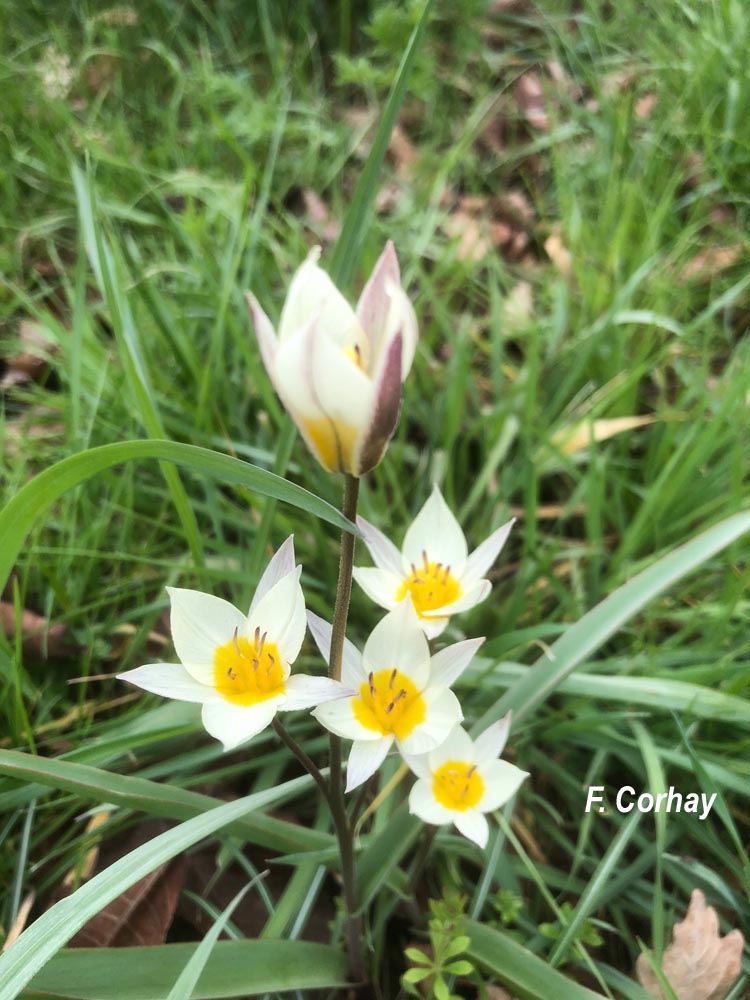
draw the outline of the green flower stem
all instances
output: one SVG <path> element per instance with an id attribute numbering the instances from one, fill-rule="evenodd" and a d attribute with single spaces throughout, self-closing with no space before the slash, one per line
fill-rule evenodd
<path id="1" fill-rule="evenodd" d="M 330 749 L 330 807 L 340 847 L 343 892 L 347 915 L 347 950 L 353 975 L 359 982 L 366 978 L 361 936 L 361 919 L 357 912 L 356 876 L 352 828 L 345 808 L 342 770 L 341 739 L 331 733 L 329 741 Z M 340 681 L 341 677 L 344 644 L 351 591 L 355 537 L 347 531 L 342 531 L 337 589 L 333 619 L 329 665 L 329 677 Z M 356 518 L 359 484 L 359 478 L 346 475 L 342 512 L 347 519 L 354 522 Z"/>
<path id="2" fill-rule="evenodd" d="M 285 728 L 277 714 L 273 720 L 272 725 L 273 729 L 306 770 L 310 773 L 330 806 L 331 800 L 329 787 L 320 771 L 310 757 Z"/>

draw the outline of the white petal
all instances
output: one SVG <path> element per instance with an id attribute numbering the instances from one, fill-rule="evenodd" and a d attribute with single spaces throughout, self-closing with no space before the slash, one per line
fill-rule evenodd
<path id="1" fill-rule="evenodd" d="M 325 336 L 322 328 L 319 324 L 313 342 L 312 377 L 315 394 L 321 408 L 333 423 L 342 428 L 352 428 L 362 436 L 369 426 L 374 408 L 374 384 L 371 378 L 361 370 L 339 345 Z"/>
<path id="2" fill-rule="evenodd" d="M 258 603 L 274 585 L 295 569 L 295 557 L 293 540 L 294 536 L 290 535 L 279 548 L 269 562 L 258 584 L 250 606 L 248 617 Z"/>
<path id="3" fill-rule="evenodd" d="M 377 624 L 368 638 L 363 651 L 364 668 L 368 672 L 396 668 L 403 674 L 408 677 L 420 692 L 429 680 L 430 662 L 429 647 L 410 599 L 407 598 Z"/>
<path id="4" fill-rule="evenodd" d="M 301 572 L 301 565 L 277 582 L 256 605 L 246 622 L 245 633 L 249 639 L 253 637 L 256 628 L 260 628 L 261 633 L 268 632 L 268 641 L 276 644 L 285 669 L 288 675 L 288 667 L 297 657 L 303 641 L 306 628 L 304 597 L 299 581 Z"/>
<path id="5" fill-rule="evenodd" d="M 455 726 L 450 732 L 445 740 L 435 749 L 428 754 L 429 770 L 433 773 L 448 761 L 466 762 L 470 764 L 474 763 L 474 746 L 470 737 L 461 726 Z"/>
<path id="6" fill-rule="evenodd" d="M 328 275 L 315 263 L 318 254 L 313 252 L 298 270 L 292 280 L 282 312 L 279 327 L 279 338 L 282 342 L 309 324 L 311 320 L 316 320 L 324 336 L 344 345 L 354 342 L 354 331 L 358 331 L 360 327 L 353 310 L 335 286 Z"/>
<path id="7" fill-rule="evenodd" d="M 419 779 L 411 789 L 409 797 L 409 812 L 417 816 L 425 822 L 438 825 L 452 822 L 455 813 L 448 809 L 436 800 L 433 793 L 431 781 Z"/>
<path id="8" fill-rule="evenodd" d="M 308 421 L 325 421 L 325 415 L 315 394 L 312 378 L 312 356 L 316 330 L 314 320 L 279 346 L 275 357 L 276 389 L 284 405 L 294 419 L 308 446 L 320 460 L 320 455 L 307 429 Z"/>
<path id="9" fill-rule="evenodd" d="M 386 325 L 386 330 L 382 340 L 381 352 L 385 350 L 394 336 L 400 333 L 403 341 L 401 378 L 405 380 L 410 370 L 416 350 L 418 335 L 418 326 L 415 312 L 410 300 L 400 285 L 388 284 L 388 289 L 391 296 L 391 307 Z"/>
<path id="10" fill-rule="evenodd" d="M 453 685 L 466 668 L 484 641 L 484 637 L 461 641 L 441 650 L 432 656 L 431 662 L 430 683 L 449 687 Z"/>
<path id="11" fill-rule="evenodd" d="M 496 760 L 484 763 L 479 772 L 485 786 L 485 791 L 477 807 L 483 811 L 490 811 L 498 808 L 507 802 L 518 790 L 523 781 L 528 777 L 528 773 L 506 761 Z"/>
<path id="12" fill-rule="evenodd" d="M 429 562 L 441 562 L 443 566 L 450 566 L 452 575 L 460 579 L 463 572 L 467 555 L 467 546 L 464 534 L 455 517 L 448 507 L 436 485 L 431 495 L 418 514 L 407 531 L 402 550 L 404 571 L 408 573 L 411 564 L 420 565 L 423 561 L 423 553 L 427 554 Z"/>
<path id="13" fill-rule="evenodd" d="M 272 383 L 278 393 L 275 372 L 275 360 L 278 343 L 273 325 L 255 297 L 252 293 L 247 293 L 246 298 L 250 311 L 262 361 Z"/>
<path id="14" fill-rule="evenodd" d="M 419 778 L 427 780 L 431 780 L 431 772 L 429 764 L 429 754 L 412 755 L 401 752 L 401 756 L 414 774 Z"/>
<path id="15" fill-rule="evenodd" d="M 325 677 L 297 674 L 289 677 L 285 683 L 286 693 L 286 699 L 278 710 L 286 711 L 311 708 L 334 699 L 352 696 L 353 692 L 337 681 Z"/>
<path id="16" fill-rule="evenodd" d="M 371 357 L 379 358 L 381 346 L 392 307 L 392 296 L 387 286 L 400 284 L 400 275 L 398 261 L 393 244 L 389 239 L 363 290 L 357 305 L 356 314 L 358 321 L 364 330 L 370 343 Z"/>
<path id="17" fill-rule="evenodd" d="M 469 555 L 464 570 L 462 582 L 465 587 L 470 585 L 481 579 L 496 560 L 508 537 L 516 519 L 512 518 L 511 520 L 491 534 L 488 538 Z"/>
<path id="18" fill-rule="evenodd" d="M 319 705 L 312 713 L 326 729 L 343 738 L 370 741 L 383 739 L 383 733 L 365 727 L 355 717 L 352 706 L 353 698 L 342 698 Z"/>
<path id="19" fill-rule="evenodd" d="M 393 742 L 392 738 L 387 737 L 374 741 L 367 741 L 355 740 L 352 745 L 346 772 L 346 792 L 350 792 L 362 784 L 374 774 L 380 766 L 388 752 Z"/>
<path id="20" fill-rule="evenodd" d="M 213 688 L 196 680 L 185 668 L 182 664 L 156 663 L 141 666 L 117 675 L 117 679 L 126 681 L 150 692 L 183 701 L 201 703 L 218 697 Z"/>
<path id="21" fill-rule="evenodd" d="M 214 654 L 217 648 L 231 641 L 235 629 L 244 634 L 247 621 L 246 616 L 230 603 L 220 598 L 194 590 L 167 587 L 171 602 L 171 614 L 170 618 L 172 638 L 179 659 L 197 679 L 207 683 L 212 683 Z"/>
<path id="22" fill-rule="evenodd" d="M 356 581 L 365 592 L 376 604 L 389 610 L 394 609 L 398 604 L 396 597 L 402 582 L 402 577 L 378 567 L 354 567 L 353 576 Z"/>
<path id="23" fill-rule="evenodd" d="M 208 733 L 224 744 L 225 751 L 231 750 L 250 739 L 270 724 L 284 696 L 279 696 L 251 706 L 239 706 L 223 700 L 204 704 L 202 711 L 202 722 Z"/>
<path id="24" fill-rule="evenodd" d="M 420 625 L 425 635 L 428 640 L 434 639 L 441 635 L 449 623 L 449 617 L 444 617 L 426 618 L 420 617 Z"/>
<path id="25" fill-rule="evenodd" d="M 362 657 L 360 653 L 351 641 L 345 638 L 343 646 L 342 667 L 342 682 L 345 686 L 358 690 L 359 686 L 367 681 L 367 675 L 362 664 Z M 330 650 L 332 631 L 332 626 L 326 621 L 308 609 L 307 614 L 308 625 L 318 648 L 325 662 L 330 665 Z"/>
<path id="26" fill-rule="evenodd" d="M 450 689 L 442 687 L 429 687 L 422 695 L 426 703 L 426 719 L 418 724 L 406 738 L 400 742 L 399 749 L 410 755 L 428 753 L 442 744 L 449 735 L 452 729 L 462 721 L 463 715 L 458 699 Z"/>
<path id="27" fill-rule="evenodd" d="M 475 759 L 480 765 L 486 761 L 497 759 L 502 753 L 506 744 L 512 722 L 512 714 L 510 710 L 503 718 L 491 725 L 474 741 Z"/>
<path id="28" fill-rule="evenodd" d="M 360 529 L 369 552 L 376 566 L 400 578 L 402 574 L 402 561 L 400 552 L 392 542 L 380 531 L 373 525 L 359 515 L 356 520 Z"/>
<path id="29" fill-rule="evenodd" d="M 491 583 L 487 580 L 480 580 L 463 593 L 456 601 L 430 611 L 423 612 L 425 616 L 434 617 L 448 616 L 471 609 L 486 599 L 491 591 Z"/>
<path id="30" fill-rule="evenodd" d="M 468 809 L 464 811 L 457 811 L 452 814 L 453 821 L 459 832 L 482 848 L 486 846 L 489 835 L 489 826 L 486 817 L 474 809 Z"/>

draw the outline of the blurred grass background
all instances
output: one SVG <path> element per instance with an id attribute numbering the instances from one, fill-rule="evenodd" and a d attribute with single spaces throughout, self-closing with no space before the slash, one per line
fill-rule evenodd
<path id="1" fill-rule="evenodd" d="M 393 238 L 420 322 L 420 343 L 395 442 L 365 486 L 360 510 L 397 540 L 437 480 L 474 546 L 513 512 L 519 519 L 486 603 L 454 623 L 454 632 L 488 635 L 483 669 L 463 692 L 470 721 L 492 704 L 509 681 L 498 660 L 528 665 L 569 624 L 659 555 L 747 505 L 750 368 L 748 335 L 748 138 L 750 8 L 739 0 L 698 3 L 444 2 L 437 1 L 390 147 L 362 260 L 349 291 L 355 296 L 387 238 Z M 127 302 L 162 435 L 276 468 L 284 415 L 261 365 L 242 297 L 250 287 L 276 319 L 291 275 L 314 243 L 329 257 L 420 2 L 217 2 L 50 5 L 4 1 L 1 22 L 0 224 L 1 480 L 4 498 L 56 459 L 92 446 L 152 434 L 80 222 L 93 207 L 97 227 L 112 247 L 120 294 Z M 197 566 L 158 465 L 119 466 L 65 495 L 35 531 L 2 598 L 10 609 L 0 641 L 0 715 L 5 746 L 28 747 L 26 716 L 42 753 L 75 755 L 185 784 L 265 783 L 284 766 L 194 746 L 194 716 L 143 714 L 143 703 L 107 706 L 126 692 L 114 680 L 69 686 L 68 678 L 110 673 L 165 656 L 165 583 L 197 586 L 246 605 L 267 555 L 293 529 L 309 606 L 330 618 L 337 563 L 335 531 L 282 504 L 269 525 L 262 502 L 235 488 L 180 472 L 199 530 Z M 663 779 L 691 790 L 706 767 L 727 799 L 726 817 L 670 817 L 654 846 L 653 819 L 644 818 L 596 912 L 605 930 L 593 956 L 627 972 L 642 939 L 665 933 L 656 906 L 679 913 L 694 884 L 712 893 L 732 926 L 748 926 L 747 859 L 726 825 L 747 842 L 748 723 L 674 712 L 667 698 L 614 703 L 585 683 L 547 703 L 515 736 L 516 760 L 533 772 L 517 813 L 535 871 L 558 903 L 578 898 L 597 873 L 622 817 L 584 818 L 586 786 Z M 679 680 L 746 699 L 750 683 L 747 543 L 743 541 L 652 605 L 585 667 L 587 674 Z M 55 885 L 82 846 L 74 798 L 39 799 L 35 821 L 10 789 L 2 858 L 0 924 L 12 925 L 30 862 L 39 892 Z M 551 944 L 537 928 L 554 916 L 516 853 L 490 883 L 524 900 L 512 926 L 543 956 Z M 22 629 L 21 608 L 62 626 L 77 655 L 43 658 Z M 341 488 L 294 441 L 288 476 L 335 504 Z M 449 835 L 429 889 L 472 889 L 472 868 Z M 374 623 L 375 610 L 355 589 L 349 635 L 362 641 Z M 125 757 L 126 736 L 143 715 L 141 746 Z"/>

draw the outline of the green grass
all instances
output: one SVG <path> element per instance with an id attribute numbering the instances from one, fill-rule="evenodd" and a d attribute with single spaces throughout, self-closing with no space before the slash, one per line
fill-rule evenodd
<path id="1" fill-rule="evenodd" d="M 362 490 L 361 512 L 398 540 L 437 479 L 474 545 L 513 512 L 520 516 L 485 604 L 452 624 L 455 634 L 488 635 L 480 667 L 459 690 L 470 724 L 492 710 L 508 688 L 529 683 L 544 651 L 598 603 L 676 547 L 747 507 L 750 376 L 746 105 L 750 10 L 738 0 L 701 4 L 584 4 L 513 5 L 494 15 L 473 1 L 459 17 L 437 0 L 400 116 L 418 157 L 405 175 L 390 157 L 370 185 L 399 184 L 394 205 L 357 218 L 355 191 L 373 132 L 347 111 L 360 107 L 377 123 L 421 5 L 328 3 L 159 3 L 134 5 L 135 23 L 113 23 L 102 4 L 72 4 L 50 17 L 46 4 L 5 4 L 0 59 L 4 104 L 0 157 L 0 349 L 12 358 L 21 319 L 43 325 L 50 343 L 46 375 L 3 394 L 0 490 L 6 504 L 33 475 L 84 449 L 151 436 L 211 449 L 277 472 L 337 507 L 342 485 L 313 464 L 289 427 L 260 361 L 242 296 L 251 287 L 276 319 L 291 275 L 315 241 L 355 294 L 388 237 L 394 239 L 420 322 L 420 342 L 395 441 Z M 468 895 L 467 916 L 489 927 L 498 890 L 512 891 L 523 903 L 513 922 L 502 929 L 506 973 L 471 949 L 477 967 L 513 987 L 519 944 L 593 991 L 624 997 L 641 939 L 659 950 L 696 885 L 719 907 L 724 927 L 745 927 L 750 917 L 746 806 L 750 664 L 747 533 L 652 599 L 591 650 L 550 696 L 526 712 L 510 740 L 515 761 L 532 773 L 518 800 L 510 835 L 500 832 L 483 857 L 447 830 L 439 832 L 420 900 L 455 890 Z M 105 469 L 56 498 L 21 546 L 4 599 L 65 624 L 82 651 L 77 659 L 44 661 L 22 652 L 21 635 L 0 638 L 0 728 L 5 746 L 220 795 L 260 791 L 287 774 L 278 748 L 261 736 L 254 753 L 225 756 L 201 732 L 192 709 L 145 699 L 107 707 L 125 691 L 113 680 L 67 685 L 68 678 L 117 672 L 165 654 L 148 637 L 162 628 L 166 585 L 197 586 L 246 605 L 269 551 L 294 530 L 308 605 L 330 619 L 337 566 L 336 530 L 312 514 L 194 471 L 143 460 Z M 93 801 L 75 788 L 32 784 L 7 776 L 0 785 L 0 928 L 9 929 L 28 890 L 41 901 L 85 852 L 83 812 Z M 395 906 L 415 852 L 399 806 L 403 784 L 364 831 L 365 865 L 377 875 L 391 821 L 403 832 L 404 852 L 376 900 L 368 928 L 387 996 L 396 995 L 403 949 L 426 924 Z M 522 192 L 531 210 L 525 256 L 462 259 L 444 224 L 460 194 L 482 198 L 489 218 L 507 192 Z M 717 790 L 724 804 L 707 818 L 585 816 L 586 787 L 655 784 Z M 323 891 L 314 851 L 277 898 L 274 932 Z M 564 454 L 560 437 L 581 422 L 648 415 L 654 422 Z M 528 126 L 513 95 L 518 77 L 531 69 L 542 79 L 549 128 Z M 338 251 L 304 208 L 303 191 L 319 193 L 359 254 Z M 361 643 L 377 618 L 372 605 L 355 588 L 348 632 Z M 520 280 L 531 284 L 532 314 L 512 323 L 503 305 Z M 570 275 L 552 266 L 543 245 L 554 230 L 571 255 Z M 103 831 L 116 837 L 146 806 L 122 804 Z M 46 92 L 42 74 L 67 58 L 70 78 L 57 93 Z M 572 903 L 574 924 L 555 941 L 539 933 Z M 588 918 L 601 921 L 602 946 L 580 945 L 579 929 Z M 322 762 L 320 734 L 300 717 L 294 730 L 309 735 Z M 312 798 L 305 790 L 293 806 L 307 817 Z M 553 59 L 565 72 L 558 83 L 543 68 Z M 311 642 L 302 662 L 317 664 Z M 502 143 L 489 141 L 502 121 Z"/>

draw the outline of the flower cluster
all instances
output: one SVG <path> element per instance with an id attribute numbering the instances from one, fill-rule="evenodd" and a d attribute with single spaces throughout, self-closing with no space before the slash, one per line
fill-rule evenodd
<path id="1" fill-rule="evenodd" d="M 270 560 L 246 614 L 222 599 L 191 590 L 169 588 L 172 636 L 179 663 L 150 663 L 118 676 L 148 691 L 202 705 L 202 724 L 230 751 L 272 724 L 278 728 L 277 713 L 306 708 L 335 736 L 352 741 L 346 773 L 346 792 L 369 780 L 394 746 L 417 777 L 409 797 L 410 810 L 429 824 L 453 823 L 461 833 L 483 847 L 488 837 L 487 814 L 513 797 L 527 773 L 500 758 L 510 728 L 509 716 L 473 740 L 461 727 L 464 713 L 452 688 L 485 640 L 481 638 L 458 641 L 431 654 L 429 643 L 445 630 L 451 617 L 484 601 L 492 588 L 485 576 L 507 540 L 513 521 L 501 526 L 470 554 L 462 529 L 436 486 L 404 537 L 401 550 L 363 517 L 356 520 L 375 566 L 353 568 L 354 580 L 387 613 L 372 631 L 361 652 L 345 638 L 340 680 L 291 672 L 308 627 L 326 663 L 330 659 L 332 625 L 306 610 L 291 535 Z M 311 256 L 296 273 L 283 310 L 278 336 L 254 296 L 247 296 L 262 357 L 274 385 L 313 454 L 327 469 L 358 477 L 379 463 L 397 423 L 403 381 L 414 357 L 417 333 L 414 312 L 401 287 L 395 250 L 387 244 L 354 312 Z"/>

